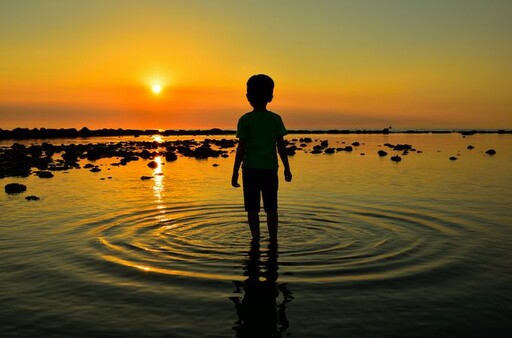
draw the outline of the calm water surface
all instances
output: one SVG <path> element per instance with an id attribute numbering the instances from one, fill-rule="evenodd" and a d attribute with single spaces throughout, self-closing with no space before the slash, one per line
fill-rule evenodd
<path id="1" fill-rule="evenodd" d="M 157 157 L 158 168 L 151 170 L 143 159 L 123 167 L 110 166 L 111 160 L 98 160 L 102 172 L 92 173 L 85 169 L 56 172 L 54 178 L 5 178 L 0 183 L 21 182 L 29 187 L 22 195 L 0 194 L 0 330 L 2 336 L 205 337 L 285 336 L 302 337 L 503 337 L 512 329 L 512 137 L 508 135 L 474 135 L 463 138 L 460 134 L 394 134 L 390 135 L 312 135 L 313 139 L 328 139 L 331 146 L 342 147 L 356 141 L 362 142 L 352 153 L 313 154 L 300 151 L 290 159 L 294 177 L 292 183 L 280 182 L 280 237 L 278 248 L 271 248 L 265 238 L 258 247 L 252 246 L 243 208 L 242 190 L 230 187 L 230 176 L 234 157 L 203 160 L 182 157 L 170 164 Z M 410 152 L 399 164 L 389 160 L 394 153 L 382 144 L 410 143 L 422 153 Z M 70 142 L 105 142 L 105 139 L 50 141 L 55 144 Z M 391 154 L 381 159 L 376 151 L 385 149 Z M 39 195 L 40 201 L 25 201 L 27 195 Z M 498 152 L 493 156 L 483 154 L 490 147 Z M 152 180 L 140 180 L 141 175 L 154 175 Z"/>

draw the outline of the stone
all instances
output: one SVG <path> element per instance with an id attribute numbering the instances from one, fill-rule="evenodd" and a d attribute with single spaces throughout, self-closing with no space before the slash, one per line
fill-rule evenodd
<path id="1" fill-rule="evenodd" d="M 327 148 L 329 145 L 328 141 L 326 140 L 322 141 L 320 144 L 323 148 Z"/>
<path id="2" fill-rule="evenodd" d="M 143 180 L 147 180 L 152 179 L 152 176 L 141 176 L 141 178 L 139 179 Z"/>
<path id="3" fill-rule="evenodd" d="M 400 162 L 402 159 L 400 156 L 396 155 L 394 157 L 393 155 L 390 159 L 392 160 L 390 161 Z"/>
<path id="4" fill-rule="evenodd" d="M 360 146 L 360 142 L 356 142 L 358 141 L 352 143 L 352 145 L 356 147 L 359 146 Z"/>
<path id="5" fill-rule="evenodd" d="M 102 170 L 98 167 L 93 167 L 95 168 L 90 169 L 90 172 L 97 173 L 95 172 L 99 172 Z"/>
<path id="6" fill-rule="evenodd" d="M 485 153 L 489 155 L 495 155 L 496 153 L 497 152 L 493 149 L 490 149 L 485 152 Z"/>
<path id="7" fill-rule="evenodd" d="M 155 161 L 150 161 L 147 165 L 149 168 L 154 169 L 158 167 L 158 163 Z"/>
<path id="8" fill-rule="evenodd" d="M 456 158 L 458 157 L 453 156 L 452 155 L 449 159 L 453 161 L 458 159 Z"/>
<path id="9" fill-rule="evenodd" d="M 16 183 L 8 183 L 4 188 L 6 193 L 9 194 L 17 194 L 26 191 L 26 186 L 22 184 Z"/>
<path id="10" fill-rule="evenodd" d="M 36 175 L 40 178 L 50 178 L 54 177 L 53 173 L 52 173 L 49 171 L 39 171 L 41 172 L 37 172 Z"/>
<path id="11" fill-rule="evenodd" d="M 331 154 L 335 153 L 335 148 L 328 148 L 323 151 L 327 154 Z"/>
<path id="12" fill-rule="evenodd" d="M 344 149 L 344 151 L 350 152 L 353 151 L 353 147 L 351 146 L 346 146 Z"/>
<path id="13" fill-rule="evenodd" d="M 32 195 L 31 195 L 24 198 L 28 201 L 35 201 L 40 200 L 40 198 L 36 196 Z"/>
<path id="14" fill-rule="evenodd" d="M 382 157 L 388 155 L 388 154 L 387 152 L 383 150 L 379 150 L 378 153 L 379 156 Z"/>
<path id="15" fill-rule="evenodd" d="M 473 145 L 469 145 L 468 144 L 467 149 L 471 150 L 475 148 L 474 147 Z"/>

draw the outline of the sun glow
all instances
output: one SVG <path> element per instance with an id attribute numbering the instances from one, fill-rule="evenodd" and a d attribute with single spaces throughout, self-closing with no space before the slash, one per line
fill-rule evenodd
<path id="1" fill-rule="evenodd" d="M 151 92 L 152 90 L 153 94 L 158 95 L 161 93 L 163 88 L 162 85 L 158 84 L 153 84 L 151 87 Z"/>

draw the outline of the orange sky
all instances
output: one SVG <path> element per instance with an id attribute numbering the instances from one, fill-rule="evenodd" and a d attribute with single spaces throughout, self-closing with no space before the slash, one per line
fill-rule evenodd
<path id="1" fill-rule="evenodd" d="M 396 128 L 512 128 L 512 36 L 512 3 L 505 1 L 304 1 L 262 1 L 255 3 L 227 1 L 120 1 L 1 1 L 0 7 L 0 128 L 7 129 L 18 127 L 158 128 L 162 129 L 235 128 L 238 117 L 250 108 L 245 99 L 245 82 L 250 75 L 260 73 L 270 74 L 276 82 L 275 99 L 269 108 L 281 114 L 288 128 L 382 128 L 391 124 Z M 151 86 L 157 83 L 164 89 L 158 96 L 151 92 Z"/>

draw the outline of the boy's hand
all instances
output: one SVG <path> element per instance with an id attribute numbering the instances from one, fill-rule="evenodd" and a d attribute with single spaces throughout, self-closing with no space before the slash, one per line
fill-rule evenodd
<path id="1" fill-rule="evenodd" d="M 285 181 L 287 182 L 291 182 L 292 178 L 292 175 L 290 170 L 289 169 L 285 169 L 284 172 Z"/>
<path id="2" fill-rule="evenodd" d="M 234 172 L 232 176 L 231 185 L 236 188 L 240 187 L 240 183 L 239 185 L 238 180 L 239 175 L 238 172 Z"/>

